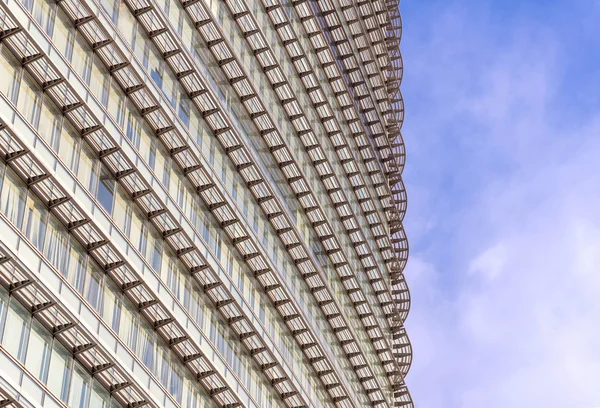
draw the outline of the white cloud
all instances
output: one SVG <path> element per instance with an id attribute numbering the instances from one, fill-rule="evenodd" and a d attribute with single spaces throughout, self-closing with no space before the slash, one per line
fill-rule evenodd
<path id="1" fill-rule="evenodd" d="M 414 348 L 414 362 L 407 381 L 418 408 L 454 407 L 467 408 L 583 408 L 600 407 L 600 181 L 600 114 L 579 115 L 579 106 L 566 106 L 561 92 L 570 79 L 564 66 L 569 50 L 549 24 L 536 23 L 499 27 L 483 6 L 474 12 L 451 5 L 442 6 L 433 21 L 417 20 L 412 43 L 410 21 L 405 13 L 404 53 L 407 70 L 403 86 L 407 109 L 407 121 L 404 132 L 409 154 L 405 178 L 411 204 L 405 222 L 412 247 L 406 275 L 411 289 L 413 303 L 407 326 Z M 584 94 L 594 91 L 579 89 Z"/>

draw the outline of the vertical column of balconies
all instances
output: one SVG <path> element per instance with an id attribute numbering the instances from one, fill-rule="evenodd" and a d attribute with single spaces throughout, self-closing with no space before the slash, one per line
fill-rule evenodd
<path id="1" fill-rule="evenodd" d="M 390 62 L 386 69 L 387 79 L 386 83 L 391 105 L 387 128 L 389 138 L 395 151 L 400 151 L 404 155 L 404 145 L 400 131 L 402 124 L 404 112 L 404 107 L 400 87 L 403 70 L 402 58 L 399 48 L 401 33 L 401 20 L 398 0 L 388 0 L 384 2 L 378 0 L 377 5 L 384 3 L 378 10 L 387 10 L 388 14 L 386 21 L 380 21 L 381 27 L 385 28 L 385 36 Z M 402 226 L 402 219 L 405 211 L 395 212 L 391 225 L 392 238 L 395 244 L 402 248 L 406 238 Z M 395 172 L 389 174 L 390 184 L 395 197 L 405 198 L 405 194 L 401 176 L 404 162 L 400 162 Z M 397 393 L 399 406 L 412 406 L 412 402 L 408 391 L 404 385 Z M 393 264 L 394 270 L 392 276 L 394 280 L 402 275 L 407 258 L 400 258 Z M 393 326 L 393 334 L 397 339 L 404 330 L 402 326 L 403 319 L 399 318 Z M 402 290 L 396 290 L 393 294 L 397 302 L 402 298 Z"/>
<path id="2" fill-rule="evenodd" d="M 379 59 L 387 57 L 387 49 L 382 51 L 379 43 L 373 46 L 363 39 L 364 35 L 373 34 L 381 29 L 378 23 L 374 24 L 367 24 L 369 27 L 362 27 L 362 23 L 371 22 L 354 18 L 348 21 L 345 16 L 353 10 L 352 6 L 347 4 L 341 5 L 335 0 L 318 0 L 317 9 L 322 11 L 322 21 L 327 29 L 326 35 L 331 37 L 333 45 L 341 55 L 345 55 L 347 51 L 351 50 L 355 57 L 342 61 L 352 82 L 358 84 L 352 87 L 357 88 L 364 88 L 356 91 L 361 92 L 366 88 L 370 94 L 372 100 L 376 102 L 369 106 L 364 114 L 367 121 L 377 117 L 381 123 L 385 123 L 385 113 L 388 102 L 387 93 L 381 88 L 385 83 L 378 66 Z M 358 62 L 359 58 L 364 63 L 354 65 L 354 59 Z M 359 1 L 358 5 L 364 5 L 365 1 Z M 376 53 L 375 59 L 370 53 Z M 353 29 L 356 25 L 360 26 Z"/>
<path id="3" fill-rule="evenodd" d="M 326 38 L 330 37 L 331 49 L 338 53 L 342 70 L 347 74 L 345 78 L 354 91 L 361 96 L 359 103 L 362 107 L 363 121 L 371 128 L 371 136 L 376 143 L 381 155 L 380 161 L 386 170 L 384 175 L 389 176 L 398 172 L 399 161 L 404 159 L 397 157 L 391 148 L 387 136 L 387 125 L 383 116 L 379 111 L 379 106 L 377 102 L 385 103 L 388 97 L 382 90 L 383 85 L 374 82 L 377 76 L 369 77 L 363 76 L 358 60 L 353 50 L 353 43 L 349 40 L 343 23 L 339 14 L 330 0 L 319 0 L 316 4 L 312 4 L 311 10 L 315 13 L 319 13 L 321 17 L 317 19 L 318 24 L 325 30 L 324 34 Z M 395 218 L 400 208 L 394 202 L 394 196 L 387 198 L 392 202 L 386 208 L 389 220 Z M 370 89 L 376 89 L 384 94 L 379 98 L 370 94 Z M 382 52 L 381 57 L 387 57 L 387 52 Z M 366 82 L 371 82 L 370 88 Z"/>
<path id="4" fill-rule="evenodd" d="M 387 17 L 387 9 L 375 11 L 371 9 L 371 3 L 362 1 L 356 3 L 351 0 L 336 1 L 340 6 L 342 23 L 348 26 L 351 40 L 354 44 L 354 48 L 362 63 L 362 67 L 366 73 L 365 77 L 369 79 L 367 83 L 376 97 L 381 115 L 386 119 L 387 114 L 390 103 L 386 91 L 382 86 L 385 85 L 386 80 L 384 67 L 388 65 L 387 61 L 389 60 L 387 49 L 382 33 L 382 27 L 384 27 L 384 23 L 378 22 L 377 18 L 383 18 Z M 377 86 L 377 91 L 373 90 Z"/>

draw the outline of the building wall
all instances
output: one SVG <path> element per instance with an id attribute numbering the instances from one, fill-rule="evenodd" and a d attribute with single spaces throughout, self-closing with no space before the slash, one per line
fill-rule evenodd
<path id="1" fill-rule="evenodd" d="M 247 406 L 399 406 L 412 404 L 402 381 L 410 363 L 410 344 L 401 326 L 408 308 L 407 288 L 401 276 L 406 251 L 405 238 L 396 239 L 403 208 L 394 177 L 402 166 L 390 113 L 398 103 L 390 100 L 385 65 L 387 53 L 351 70 L 345 65 L 350 56 L 377 55 L 376 38 L 368 26 L 376 17 L 389 18 L 379 2 L 343 7 L 343 12 L 328 13 L 329 2 L 296 2 L 279 6 L 257 2 L 150 2 L 10 1 L 1 4 L 2 26 L 0 93 L 3 161 L 0 165 L 0 201 L 2 282 L 1 307 L 2 358 L 22 374 L 1 373 L 8 389 L 45 406 Z M 339 62 L 322 63 L 325 50 Z M 341 42 L 331 35 L 344 35 L 353 41 Z M 315 42 L 326 38 L 327 50 Z M 387 35 L 383 25 L 376 34 Z"/>

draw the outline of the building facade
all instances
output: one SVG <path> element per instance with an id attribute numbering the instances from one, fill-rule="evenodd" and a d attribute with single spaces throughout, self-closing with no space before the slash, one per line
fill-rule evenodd
<path id="1" fill-rule="evenodd" d="M 0 12 L 0 405 L 20 407 L 250 407 L 413 407 L 404 379 L 411 364 L 412 350 L 403 326 L 411 299 L 402 273 L 409 250 L 402 226 L 407 201 L 401 177 L 405 154 L 400 131 L 404 108 L 399 88 L 403 65 L 399 49 L 401 22 L 396 0 L 2 0 Z"/>

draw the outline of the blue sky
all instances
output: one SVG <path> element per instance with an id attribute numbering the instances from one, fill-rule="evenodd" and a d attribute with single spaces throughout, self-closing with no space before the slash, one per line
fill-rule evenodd
<path id="1" fill-rule="evenodd" d="M 414 361 L 407 381 L 417 408 L 600 408 L 600 0 L 544 1 L 480 0 L 444 1 L 402 0 L 401 5 L 404 27 L 402 43 L 405 71 L 402 87 L 406 109 L 403 131 L 408 153 L 404 175 L 410 206 L 404 222 L 412 249 L 406 273 L 412 296 L 412 308 L 406 325 L 414 347 Z"/>

